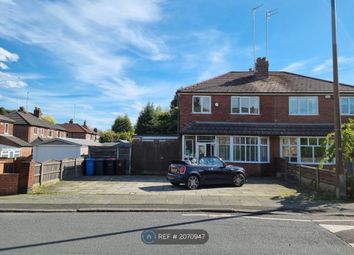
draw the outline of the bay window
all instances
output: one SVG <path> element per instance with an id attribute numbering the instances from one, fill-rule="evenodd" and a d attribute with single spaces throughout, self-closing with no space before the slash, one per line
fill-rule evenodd
<path id="1" fill-rule="evenodd" d="M 323 144 L 326 138 L 320 137 L 283 137 L 280 139 L 281 147 L 281 157 L 286 158 L 291 162 L 297 163 L 312 164 L 318 164 L 324 156 L 324 151 Z"/>
<path id="2" fill-rule="evenodd" d="M 268 162 L 269 160 L 268 153 L 269 149 L 268 142 L 268 138 L 264 137 L 253 137 L 233 136 L 233 161 L 240 162 Z"/>
<path id="3" fill-rule="evenodd" d="M 218 155 L 222 160 L 229 161 L 230 159 L 230 137 L 226 136 L 220 136 L 222 137 L 218 137 L 218 151 L 219 155 Z"/>

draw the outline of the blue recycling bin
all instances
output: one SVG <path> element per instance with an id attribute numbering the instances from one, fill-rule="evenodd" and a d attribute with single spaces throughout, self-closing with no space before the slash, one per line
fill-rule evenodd
<path id="1" fill-rule="evenodd" d="M 93 176 L 94 174 L 94 158 L 86 158 L 86 175 L 89 176 Z"/>

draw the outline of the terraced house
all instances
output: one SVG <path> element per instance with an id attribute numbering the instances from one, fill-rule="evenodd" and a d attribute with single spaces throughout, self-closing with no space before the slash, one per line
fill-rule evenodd
<path id="1" fill-rule="evenodd" d="M 287 72 L 269 71 L 268 61 L 264 58 L 258 58 L 254 70 L 243 72 L 229 72 L 216 77 L 176 91 L 179 99 L 180 114 L 179 119 L 179 132 L 182 138 L 182 159 L 194 158 L 199 159 L 205 156 L 215 155 L 220 157 L 229 163 L 244 166 L 248 174 L 257 176 L 274 174 L 273 169 L 274 160 L 278 157 L 283 157 L 288 159 L 290 163 L 314 165 L 318 164 L 323 154 L 321 144 L 326 134 L 334 130 L 333 91 L 332 82 Z M 347 121 L 350 116 L 354 114 L 354 87 L 346 84 L 340 84 L 342 121 Z"/>

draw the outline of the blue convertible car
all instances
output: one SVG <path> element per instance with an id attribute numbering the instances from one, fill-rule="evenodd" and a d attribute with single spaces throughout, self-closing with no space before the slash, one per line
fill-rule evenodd
<path id="1" fill-rule="evenodd" d="M 167 179 L 174 185 L 185 184 L 188 189 L 198 189 L 201 185 L 208 184 L 232 184 L 237 187 L 242 186 L 246 181 L 246 173 L 244 168 L 239 167 L 230 165 L 226 165 L 222 160 L 217 157 L 205 157 L 200 160 L 198 164 L 194 164 L 188 161 L 172 161 L 168 169 Z"/>

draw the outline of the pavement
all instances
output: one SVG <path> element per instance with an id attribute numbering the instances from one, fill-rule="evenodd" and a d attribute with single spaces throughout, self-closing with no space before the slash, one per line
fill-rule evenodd
<path id="1" fill-rule="evenodd" d="M 322 217 L 317 215 L 298 213 L 282 213 L 278 212 L 270 214 L 240 213 L 216 213 L 166 212 L 124 212 L 122 213 L 82 213 L 4 213 L 0 214 L 0 254 L 24 254 L 28 255 L 55 254 L 202 254 L 289 254 L 316 254 L 322 255 L 337 254 L 354 254 L 354 250 L 351 245 L 354 241 L 354 219 L 342 216 Z M 171 233 L 178 231 L 183 233 L 199 231 L 203 230 L 207 237 L 203 244 L 197 244 L 197 240 L 193 240 L 193 235 L 179 235 L 168 244 L 155 244 L 156 237 L 161 241 L 166 240 L 167 235 L 155 237 L 151 245 L 143 242 L 144 231 Z M 174 244 L 187 239 L 189 244 Z"/>
<path id="2" fill-rule="evenodd" d="M 43 212 L 75 212 L 110 211 L 212 211 L 226 212 L 247 211 L 298 211 L 324 213 L 335 215 L 354 215 L 354 203 L 343 203 L 335 201 L 329 201 L 311 200 L 306 193 L 279 179 L 273 178 L 252 178 L 243 187 L 221 186 L 212 186 L 204 187 L 198 190 L 186 190 L 182 185 L 178 187 L 172 186 L 164 177 L 154 176 L 97 176 L 91 177 L 86 176 L 60 182 L 56 184 L 35 189 L 36 193 L 0 197 L 0 212 Z"/>

